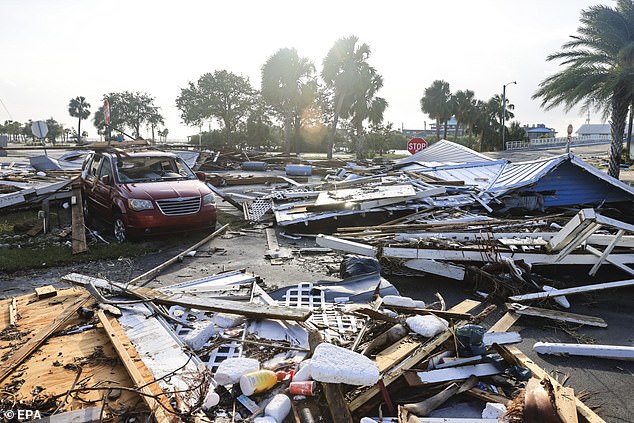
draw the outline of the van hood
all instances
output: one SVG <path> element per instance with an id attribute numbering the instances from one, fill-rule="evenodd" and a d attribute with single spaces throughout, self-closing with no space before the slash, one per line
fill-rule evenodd
<path id="1" fill-rule="evenodd" d="M 121 191 L 125 197 L 130 198 L 154 200 L 158 200 L 172 198 L 178 198 L 199 197 L 211 193 L 211 190 L 202 182 L 198 180 L 182 180 L 180 181 L 172 181 L 150 182 L 123 184 L 121 186 Z"/>

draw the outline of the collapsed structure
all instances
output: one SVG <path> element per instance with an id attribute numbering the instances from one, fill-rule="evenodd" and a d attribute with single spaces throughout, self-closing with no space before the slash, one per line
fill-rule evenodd
<path id="1" fill-rule="evenodd" d="M 90 275 L 68 274 L 61 279 L 77 287 L 63 290 L 50 289 L 1 302 L 8 310 L 0 345 L 5 350 L 0 370 L 3 407 L 36 409 L 65 421 L 126 420 L 150 414 L 155 421 L 363 421 L 435 422 L 433 415 L 447 422 L 600 422 L 604 421 L 574 393 L 512 345 L 521 341 L 520 333 L 508 331 L 521 315 L 604 328 L 608 323 L 596 316 L 568 313 L 570 295 L 633 285 L 634 227 L 628 220 L 634 189 L 602 173 L 572 154 L 522 163 L 496 160 L 443 140 L 399 163 L 349 165 L 328 171 L 322 181 L 302 182 L 288 174 L 272 177 L 282 184 L 261 186 L 252 191 L 214 190 L 239 208 L 248 222 L 274 222 L 289 239 L 315 239 L 316 247 L 352 254 L 362 271 L 342 272 L 342 281 L 331 283 L 305 281 L 275 290 L 268 289 L 256 275 L 240 269 L 153 289 L 143 287 L 143 282 L 159 273 L 176 258 L 130 281 L 110 281 Z M 484 301 L 469 299 L 449 305 L 440 294 L 433 304 L 404 296 L 380 274 L 401 271 L 438 276 L 468 282 Z M 583 266 L 592 277 L 604 266 L 616 267 L 630 278 L 569 287 L 540 275 L 540 265 Z M 591 349 L 542 343 L 534 348 L 540 353 L 582 353 L 628 360 L 633 352 L 625 346 L 596 346 Z M 281 264 L 293 254 L 278 245 L 275 230 L 266 230 L 271 264 Z M 506 309 L 492 325 L 483 323 L 495 308 L 494 303 Z M 226 226 L 196 245 L 204 245 L 225 230 Z M 202 163 L 216 163 L 219 155 L 208 154 Z M 441 414 L 435 411 L 447 403 L 454 404 Z M 454 413 L 460 403 L 469 410 Z"/>

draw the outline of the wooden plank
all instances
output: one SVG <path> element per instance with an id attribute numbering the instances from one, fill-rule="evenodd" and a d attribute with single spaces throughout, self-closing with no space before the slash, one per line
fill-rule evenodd
<path id="1" fill-rule="evenodd" d="M 46 285 L 46 286 L 35 288 L 35 292 L 39 300 L 45 299 L 46 298 L 53 297 L 57 295 L 57 291 L 55 287 L 51 285 Z"/>
<path id="2" fill-rule="evenodd" d="M 392 367 L 402 359 L 410 354 L 420 346 L 420 342 L 409 337 L 407 337 L 391 345 L 376 355 L 375 362 L 381 374 Z"/>
<path id="3" fill-rule="evenodd" d="M 583 209 L 570 219 L 564 226 L 549 242 L 545 248 L 549 251 L 558 251 L 571 243 L 576 236 L 595 221 L 596 215 L 593 209 Z"/>
<path id="4" fill-rule="evenodd" d="M 502 332 L 506 332 L 521 316 L 511 311 L 509 311 L 502 316 L 488 331 L 489 333 Z"/>
<path id="5" fill-rule="evenodd" d="M 630 267 L 623 263 L 618 262 L 613 259 L 617 256 L 611 256 L 609 255 L 605 257 L 605 261 L 619 268 L 630 275 L 634 275 L 634 269 L 630 268 Z M 589 252 L 601 258 L 602 253 L 594 247 L 589 245 L 586 245 L 585 249 Z"/>
<path id="6" fill-rule="evenodd" d="M 445 331 L 424 344 L 420 344 L 417 349 L 412 352 L 405 357 L 393 367 L 382 375 L 383 384 L 387 387 L 396 380 L 407 370 L 413 367 L 426 357 L 430 355 L 433 351 L 452 337 L 451 331 Z M 349 407 L 352 412 L 356 411 L 380 392 L 378 385 L 374 385 L 356 397 L 349 403 Z M 454 312 L 465 313 L 470 311 L 480 305 L 480 302 L 472 300 L 465 300 L 447 311 Z M 464 320 L 456 324 L 459 326 L 467 323 Z"/>
<path id="7" fill-rule="evenodd" d="M 501 404 L 508 405 L 511 401 L 510 399 L 502 395 L 493 393 L 485 390 L 474 387 L 465 392 L 469 395 L 473 397 L 481 400 L 485 402 L 499 403 Z"/>
<path id="8" fill-rule="evenodd" d="M 85 233 L 85 227 L 83 211 L 83 203 L 81 190 L 79 183 L 73 183 L 73 195 L 71 198 L 71 213 L 72 221 L 71 225 L 72 229 L 72 253 L 76 254 L 84 252 L 88 250 Z"/>
<path id="9" fill-rule="evenodd" d="M 13 297 L 10 302 L 9 305 L 9 325 L 12 326 L 16 326 L 17 322 L 17 301 L 15 297 Z"/>
<path id="10" fill-rule="evenodd" d="M 118 355 L 132 380 L 137 387 L 143 393 L 142 397 L 152 414 L 157 423 L 177 422 L 180 421 L 175 414 L 170 413 L 171 408 L 162 391 L 157 395 L 156 389 L 151 388 L 152 385 L 157 386 L 152 380 L 148 380 L 142 376 L 141 372 L 137 366 L 138 364 L 132 360 L 124 344 L 131 344 L 129 340 L 121 328 L 114 326 L 101 309 L 97 314 L 100 322 L 107 334 Z M 157 398 L 163 398 L 162 402 Z"/>
<path id="11" fill-rule="evenodd" d="M 161 264 L 150 270 L 132 279 L 127 283 L 134 285 L 143 280 L 148 280 L 158 274 L 164 269 L 174 263 L 181 260 L 185 256 L 192 251 L 193 251 L 205 244 L 224 232 L 229 226 L 229 224 L 225 224 L 225 225 L 194 245 Z"/>
<path id="12" fill-rule="evenodd" d="M 598 327 L 607 327 L 607 323 L 602 319 L 598 317 L 583 315 L 555 310 L 527 306 L 515 303 L 505 305 L 517 315 L 525 315 L 533 317 L 540 317 L 558 321 L 560 321 L 581 324 Z"/>
<path id="13" fill-rule="evenodd" d="M 597 272 L 600 267 L 614 248 L 624 234 L 626 230 L 620 229 L 617 233 L 612 241 L 605 249 L 599 258 L 597 262 L 591 269 L 589 272 L 589 275 L 594 276 Z"/>
<path id="14" fill-rule="evenodd" d="M 554 290 L 529 294 L 513 296 L 508 299 L 512 301 L 524 301 L 549 298 L 574 294 L 579 293 L 583 293 L 596 291 L 630 286 L 634 285 L 634 279 L 630 279 L 628 280 L 618 281 L 598 284 L 588 285 L 578 287 Z"/>
<path id="15" fill-rule="evenodd" d="M 332 236 L 320 234 L 316 236 L 316 242 L 319 246 L 349 253 L 372 257 L 375 257 L 377 253 L 377 248 L 366 244 L 350 241 Z"/>
<path id="16" fill-rule="evenodd" d="M 386 305 L 384 306 L 402 314 L 432 315 L 434 315 L 446 319 L 462 319 L 469 320 L 473 318 L 472 314 L 456 312 L 440 310 L 421 308 L 400 306 L 394 305 Z"/>
<path id="17" fill-rule="evenodd" d="M 559 385 L 554 387 L 554 394 L 556 411 L 563 423 L 578 423 L 578 417 L 575 402 L 574 388 L 566 387 Z"/>
<path id="18" fill-rule="evenodd" d="M 102 417 L 103 405 L 85 408 L 77 410 L 69 411 L 45 417 L 40 419 L 30 420 L 30 423 L 97 423 L 102 421 Z"/>
<path id="19" fill-rule="evenodd" d="M 462 266 L 457 266 L 452 264 L 426 259 L 413 259 L 403 262 L 403 265 L 408 268 L 453 279 L 463 281 L 465 274 L 465 268 Z"/>
<path id="20" fill-rule="evenodd" d="M 540 354 L 570 355 L 603 358 L 627 360 L 634 360 L 634 346 L 610 345 L 584 344 L 554 343 L 544 342 L 536 342 L 533 347 L 534 351 Z"/>
<path id="21" fill-rule="evenodd" d="M 506 359 L 509 363 L 518 365 L 530 369 L 534 377 L 541 379 L 548 378 L 548 379 L 554 387 L 561 386 L 559 382 L 551 376 L 516 347 L 512 346 L 494 346 L 500 355 Z M 578 414 L 588 423 L 605 423 L 605 421 L 579 399 L 575 395 L 575 403 Z"/>
<path id="22" fill-rule="evenodd" d="M 53 333 L 62 328 L 69 319 L 74 316 L 76 311 L 91 298 L 89 293 L 85 293 L 75 302 L 53 320 L 50 324 L 40 331 L 33 337 L 15 351 L 8 359 L 0 364 L 0 381 L 4 380 L 8 375 L 12 372 L 35 350 Z"/>

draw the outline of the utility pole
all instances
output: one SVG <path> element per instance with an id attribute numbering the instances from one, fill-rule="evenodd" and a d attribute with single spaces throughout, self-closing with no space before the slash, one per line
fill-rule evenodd
<path id="1" fill-rule="evenodd" d="M 507 83 L 503 85 L 502 102 L 502 113 L 501 120 L 502 144 L 502 150 L 505 150 L 505 125 L 506 103 L 506 88 L 509 84 L 510 85 L 518 83 L 516 81 L 512 81 Z"/>

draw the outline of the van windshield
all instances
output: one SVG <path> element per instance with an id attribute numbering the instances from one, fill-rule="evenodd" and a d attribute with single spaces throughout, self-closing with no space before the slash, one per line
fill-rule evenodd
<path id="1" fill-rule="evenodd" d="M 116 164 L 116 169 L 117 177 L 120 183 L 155 182 L 174 180 L 196 179 L 196 177 L 182 159 L 169 157 L 119 157 Z"/>

